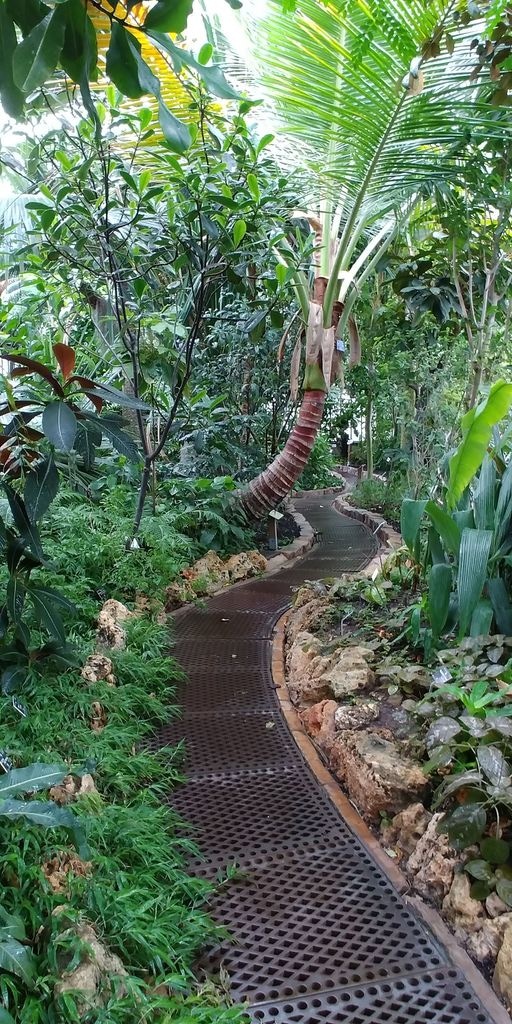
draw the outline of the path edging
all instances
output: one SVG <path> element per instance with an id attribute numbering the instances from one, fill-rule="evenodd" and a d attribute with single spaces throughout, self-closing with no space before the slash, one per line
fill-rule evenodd
<path id="1" fill-rule="evenodd" d="M 307 733 L 291 700 L 286 679 L 285 660 L 286 623 L 290 614 L 288 609 L 278 620 L 275 626 L 272 647 L 272 674 L 280 707 L 289 729 L 306 762 L 323 791 L 335 806 L 368 853 L 382 870 L 394 888 L 418 914 L 439 943 L 447 952 L 485 1007 L 495 1024 L 511 1024 L 511 1019 L 506 1009 L 473 961 L 457 941 L 437 911 L 423 902 L 418 896 L 410 895 L 410 884 L 402 871 L 387 855 L 379 842 L 342 790 L 338 782 L 325 765 L 311 739 Z"/>
<path id="2" fill-rule="evenodd" d="M 349 504 L 341 495 L 334 499 L 333 506 L 336 511 L 365 525 L 380 543 L 379 549 L 365 568 L 359 574 L 372 577 L 376 571 L 380 572 L 383 560 L 403 545 L 402 536 L 381 516 L 364 509 L 357 508 Z"/>

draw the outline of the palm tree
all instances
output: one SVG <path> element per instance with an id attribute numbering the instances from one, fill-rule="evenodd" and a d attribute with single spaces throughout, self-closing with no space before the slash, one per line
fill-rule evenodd
<path id="1" fill-rule="evenodd" d="M 260 60 L 260 83 L 272 105 L 280 131 L 296 142 L 296 154 L 310 167 L 313 199 L 310 222 L 316 234 L 315 265 L 310 276 L 292 269 L 306 337 L 304 395 L 298 419 L 282 452 L 246 489 L 241 501 L 248 514 L 260 516 L 271 509 L 288 493 L 305 466 L 320 426 L 326 393 L 341 360 L 334 341 L 349 331 L 352 361 L 359 359 L 357 332 L 350 318 L 364 282 L 374 273 L 388 246 L 415 206 L 435 184 L 444 186 L 460 177 L 466 143 L 483 141 L 504 128 L 497 125 L 487 98 L 489 86 L 475 86 L 470 77 L 472 63 L 466 19 L 455 20 L 459 0 L 371 0 L 297 0 L 296 11 L 285 15 L 278 0 L 270 0 L 262 18 L 252 17 L 251 32 Z M 291 267 L 296 255 L 284 245 L 276 255 L 279 261 Z"/>

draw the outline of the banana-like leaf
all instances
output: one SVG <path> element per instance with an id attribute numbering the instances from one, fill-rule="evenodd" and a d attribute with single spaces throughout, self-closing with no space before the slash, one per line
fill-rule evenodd
<path id="1" fill-rule="evenodd" d="M 463 438 L 450 462 L 450 473 L 447 494 L 447 502 L 450 508 L 455 508 L 460 498 L 484 459 L 492 434 L 492 429 L 508 412 L 512 403 L 512 384 L 500 380 L 493 385 L 486 399 L 475 408 L 470 410 L 462 419 Z"/>
<path id="2" fill-rule="evenodd" d="M 494 526 L 494 521 L 496 497 L 496 467 L 494 462 L 487 454 L 484 458 L 475 490 L 473 502 L 475 524 L 478 529 L 488 529 L 493 530 Z"/>
<path id="3" fill-rule="evenodd" d="M 60 765 L 40 763 L 33 763 L 23 768 L 11 770 L 0 778 L 0 799 L 5 799 L 19 792 L 39 791 L 60 784 L 68 772 L 66 765 Z"/>
<path id="4" fill-rule="evenodd" d="M 493 535 L 491 531 L 478 530 L 465 528 L 462 532 L 457 581 L 457 585 L 459 604 L 459 637 L 467 634 L 474 611 L 481 597 L 488 573 L 488 561 L 490 553 Z"/>
<path id="5" fill-rule="evenodd" d="M 470 632 L 470 636 L 481 636 L 490 634 L 494 614 L 493 607 L 490 601 L 483 597 L 477 604 L 471 618 Z"/>
<path id="6" fill-rule="evenodd" d="M 419 550 L 419 534 L 421 522 L 426 505 L 426 501 L 406 498 L 402 503 L 401 512 L 400 530 L 405 543 L 413 556 L 418 560 Z"/>
<path id="7" fill-rule="evenodd" d="M 456 521 L 442 508 L 432 501 L 428 501 L 425 506 L 425 510 L 442 541 L 447 552 L 457 557 L 459 552 L 461 536 L 460 529 Z"/>
<path id="8" fill-rule="evenodd" d="M 448 612 L 453 580 L 452 567 L 444 562 L 433 565 L 430 571 L 429 580 L 428 605 L 430 623 L 435 637 L 439 637 L 446 623 Z"/>

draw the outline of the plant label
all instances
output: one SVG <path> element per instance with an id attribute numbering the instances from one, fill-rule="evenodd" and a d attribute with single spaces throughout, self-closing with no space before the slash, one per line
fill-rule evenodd
<path id="1" fill-rule="evenodd" d="M 13 762 L 4 750 L 0 750 L 0 766 L 6 773 L 12 770 L 13 766 Z"/>
<path id="2" fill-rule="evenodd" d="M 25 705 L 14 696 L 12 699 L 12 705 L 15 710 L 23 717 L 28 717 L 28 711 Z"/>

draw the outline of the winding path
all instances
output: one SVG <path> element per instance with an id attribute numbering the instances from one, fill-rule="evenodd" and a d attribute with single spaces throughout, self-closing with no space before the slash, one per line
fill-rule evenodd
<path id="1" fill-rule="evenodd" d="M 322 537 L 309 555 L 274 576 L 245 584 L 211 599 L 204 610 L 191 608 L 176 617 L 176 657 L 186 670 L 189 680 L 183 692 L 184 718 L 159 732 L 159 745 L 185 738 L 187 782 L 171 796 L 172 806 L 196 828 L 204 859 L 193 864 L 196 873 L 212 877 L 234 862 L 242 869 L 235 880 L 221 887 L 211 907 L 214 918 L 225 925 L 231 937 L 204 954 L 199 967 L 215 976 L 227 971 L 233 1001 L 247 1003 L 250 1021 L 271 1024 L 488 1024 L 492 1019 L 446 952 L 406 904 L 348 826 L 310 772 L 281 714 L 270 669 L 272 631 L 276 620 L 290 603 L 291 590 L 303 581 L 357 570 L 366 564 L 375 550 L 375 540 L 363 526 L 333 511 L 329 497 L 310 497 L 297 504 Z"/>

